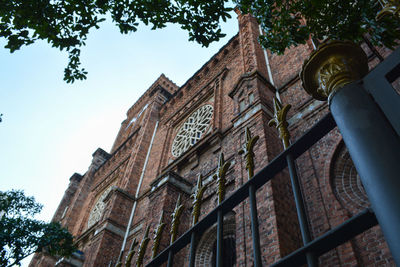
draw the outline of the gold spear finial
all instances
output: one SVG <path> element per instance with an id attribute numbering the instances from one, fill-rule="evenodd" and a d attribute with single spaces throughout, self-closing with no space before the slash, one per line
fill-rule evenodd
<path id="1" fill-rule="evenodd" d="M 207 186 L 203 186 L 202 181 L 203 177 L 200 173 L 198 176 L 197 185 L 195 190 L 192 196 L 193 200 L 193 201 L 192 222 L 194 226 L 197 223 L 199 218 L 202 201 L 202 198 Z"/>
<path id="2" fill-rule="evenodd" d="M 283 143 L 285 150 L 290 145 L 289 141 L 290 137 L 290 134 L 287 128 L 288 128 L 288 123 L 286 119 L 287 114 L 292 105 L 288 104 L 282 107 L 282 105 L 280 101 L 275 97 L 273 98 L 274 108 L 274 118 L 270 120 L 268 124 L 270 127 L 274 126 L 278 129 L 279 135 Z"/>
<path id="3" fill-rule="evenodd" d="M 387 16 L 398 16 L 396 17 L 400 18 L 400 1 L 398 0 L 379 0 L 380 3 L 382 7 L 382 10 L 379 11 L 376 17 L 376 21 L 377 19 L 378 21 Z"/>
<path id="4" fill-rule="evenodd" d="M 223 201 L 225 197 L 226 187 L 226 173 L 228 170 L 231 164 L 230 162 L 225 162 L 224 158 L 224 154 L 221 152 L 220 154 L 218 167 L 217 172 L 217 173 L 213 175 L 213 179 L 217 179 L 217 183 L 218 189 L 217 191 L 218 195 L 218 204 L 219 204 Z"/>
<path id="5" fill-rule="evenodd" d="M 135 253 L 135 248 L 138 244 L 138 243 L 135 237 L 132 242 L 127 256 L 126 255 L 125 267 L 131 267 L 131 262 L 133 257 Z"/>
<path id="6" fill-rule="evenodd" d="M 246 163 L 246 170 L 248 170 L 248 175 L 249 179 L 253 177 L 254 175 L 254 148 L 255 144 L 258 140 L 260 136 L 256 136 L 252 137 L 251 133 L 248 127 L 246 127 L 245 132 L 246 138 L 246 142 L 241 150 L 239 150 L 239 155 L 245 154 L 244 155 Z"/>
<path id="7" fill-rule="evenodd" d="M 149 233 L 150 225 L 148 225 L 146 229 L 146 231 L 140 244 L 138 252 L 138 256 L 136 262 L 136 267 L 140 267 L 143 265 L 143 261 L 147 246 L 149 242 L 150 238 L 148 237 Z"/>
<path id="8" fill-rule="evenodd" d="M 178 229 L 180 222 L 180 217 L 183 211 L 184 206 L 182 205 L 181 204 L 181 195 L 179 194 L 174 211 L 171 216 L 172 216 L 171 228 L 170 232 L 171 236 L 171 245 L 176 239 L 176 237 L 178 233 Z"/>
<path id="9" fill-rule="evenodd" d="M 161 239 L 162 233 L 165 227 L 166 223 L 163 222 L 164 215 L 164 211 L 162 211 L 158 225 L 155 231 L 154 232 L 154 238 L 153 236 L 154 241 L 152 249 L 152 258 L 155 258 L 157 255 Z"/>

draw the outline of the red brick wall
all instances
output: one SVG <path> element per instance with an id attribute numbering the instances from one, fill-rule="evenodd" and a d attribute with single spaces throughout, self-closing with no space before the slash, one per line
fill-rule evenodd
<path id="1" fill-rule="evenodd" d="M 185 208 L 178 233 L 183 234 L 191 225 L 191 211 L 192 201 L 189 196 L 200 172 L 204 177 L 204 182 L 208 185 L 201 210 L 201 218 L 217 206 L 216 183 L 211 177 L 217 170 L 219 153 L 223 152 L 232 165 L 227 174 L 227 196 L 248 180 L 244 159 L 238 153 L 244 142 L 244 128 L 249 127 L 252 133 L 260 137 L 254 151 L 256 171 L 260 170 L 283 150 L 276 129 L 267 126 L 273 114 L 272 99 L 277 89 L 283 103 L 293 105 L 287 117 L 290 124 L 291 140 L 295 140 L 327 113 L 328 109 L 325 103 L 311 99 L 304 91 L 298 76 L 302 63 L 312 50 L 311 43 L 288 49 L 283 56 L 271 55 L 268 52 L 274 86 L 268 74 L 264 53 L 257 41 L 258 27 L 255 20 L 248 15 L 239 15 L 239 34 L 232 39 L 182 86 L 178 87 L 163 74 L 129 110 L 116 139 L 110 155 L 104 152 L 100 164 L 96 162 L 97 158 L 79 183 L 71 182 L 54 218 L 59 220 L 65 207 L 69 206 L 65 218 L 60 220 L 75 234 L 79 249 L 85 253 L 85 266 L 107 266 L 111 261 L 116 262 L 122 244 L 134 201 L 137 203 L 124 252 L 124 258 L 134 237 L 140 243 L 148 224 L 152 234 L 157 225 L 161 211 L 164 210 L 166 227 L 161 242 L 161 250 L 169 244 L 169 230 L 177 196 L 181 194 Z M 297 164 L 312 234 L 314 239 L 353 216 L 345 202 L 338 199 L 332 180 L 332 170 L 338 145 L 341 141 L 340 132 L 333 130 L 297 160 Z M 302 245 L 288 172 L 285 170 L 257 191 L 257 199 L 261 248 L 263 265 L 271 264 Z M 379 227 L 375 227 L 354 239 L 320 257 L 320 265 L 335 266 L 393 266 L 393 262 Z M 204 104 L 213 105 L 214 112 L 209 131 L 193 146 L 177 158 L 171 154 L 171 147 L 175 136 L 181 125 L 191 113 Z M 237 266 L 252 266 L 252 244 L 249 205 L 247 199 L 233 210 L 236 244 Z M 105 200 L 106 207 L 100 220 L 87 230 L 87 222 L 90 213 L 99 196 L 111 185 L 116 186 Z M 387 57 L 387 50 L 372 51 L 367 45 L 362 45 L 371 59 L 371 67 L 378 63 L 376 52 Z M 175 257 L 175 266 L 184 265 L 187 260 L 187 247 Z M 149 262 L 153 243 L 151 239 L 145 254 L 145 262 Z M 238 108 L 241 101 L 245 103 L 243 111 Z M 254 94 L 254 101 L 250 103 L 249 94 Z M 32 262 L 37 262 L 40 256 L 36 256 Z"/>

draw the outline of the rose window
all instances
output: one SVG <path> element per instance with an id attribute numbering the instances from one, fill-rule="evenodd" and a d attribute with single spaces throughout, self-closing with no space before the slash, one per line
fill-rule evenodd
<path id="1" fill-rule="evenodd" d="M 200 140 L 203 135 L 209 128 L 210 123 L 213 115 L 213 107 L 210 105 L 204 105 L 191 114 L 186 120 L 181 127 L 178 132 L 173 142 L 172 147 L 172 156 L 178 157 L 192 146 L 196 144 L 198 140 Z"/>
<path id="2" fill-rule="evenodd" d="M 105 208 L 105 205 L 104 200 L 113 187 L 111 186 L 107 188 L 98 199 L 91 212 L 89 217 L 88 224 L 88 228 L 89 228 L 99 221 L 103 212 Z"/>

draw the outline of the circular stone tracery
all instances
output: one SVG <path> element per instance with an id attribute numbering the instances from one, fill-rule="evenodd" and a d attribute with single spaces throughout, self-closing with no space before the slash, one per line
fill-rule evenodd
<path id="1" fill-rule="evenodd" d="M 104 190 L 103 192 L 100 197 L 99 197 L 90 214 L 88 222 L 88 228 L 89 228 L 99 221 L 104 210 L 106 205 L 105 206 L 104 200 L 113 187 L 111 186 Z"/>
<path id="2" fill-rule="evenodd" d="M 192 146 L 196 144 L 198 140 L 200 140 L 204 133 L 208 130 L 213 114 L 213 107 L 210 105 L 205 105 L 199 108 L 188 117 L 179 130 L 173 142 L 172 147 L 172 156 L 178 157 Z"/>

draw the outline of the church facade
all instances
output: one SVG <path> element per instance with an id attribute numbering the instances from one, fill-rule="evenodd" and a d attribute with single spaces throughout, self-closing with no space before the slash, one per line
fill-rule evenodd
<path id="1" fill-rule="evenodd" d="M 254 147 L 254 160 L 255 172 L 261 169 L 284 149 L 276 128 L 267 125 L 274 115 L 273 97 L 292 106 L 287 115 L 291 140 L 296 140 L 328 112 L 327 103 L 312 99 L 303 89 L 298 74 L 304 61 L 314 49 L 312 42 L 289 49 L 281 56 L 271 54 L 258 44 L 259 28 L 252 16 L 238 14 L 239 33 L 233 38 L 183 85 L 179 87 L 162 74 L 128 111 L 110 152 L 99 149 L 93 153 L 93 161 L 85 174 L 74 174 L 52 220 L 58 221 L 74 235 L 79 251 L 68 259 L 58 259 L 42 253 L 35 255 L 29 266 L 115 266 L 120 262 L 124 264 L 134 240 L 140 243 L 147 234 L 148 244 L 142 255 L 143 265 L 151 260 L 156 242 L 153 237 L 160 222 L 166 224 L 159 238 L 159 252 L 170 244 L 172 220 L 178 198 L 183 207 L 176 233 L 178 237 L 192 226 L 193 196 L 199 178 L 204 188 L 199 220 L 218 205 L 217 182 L 214 178 L 219 164 L 221 151 L 230 166 L 226 173 L 226 197 L 232 193 L 249 179 L 245 159 L 238 153 L 246 141 L 246 128 L 259 137 Z M 369 206 L 368 199 L 338 130 L 333 130 L 296 161 L 312 237 L 316 238 Z M 267 266 L 300 247 L 302 243 L 288 171 L 285 170 L 257 191 L 257 199 L 262 265 Z M 321 266 L 395 266 L 380 229 L 378 225 L 318 258 Z M 253 266 L 252 245 L 249 204 L 245 200 L 224 217 L 224 266 Z M 195 266 L 215 266 L 216 227 L 212 226 L 197 240 Z M 366 43 L 362 46 L 369 58 L 371 69 L 379 62 L 379 58 L 387 56 L 389 52 L 383 49 L 375 49 Z M 189 255 L 187 247 L 174 256 L 174 266 L 187 265 Z M 136 252 L 131 261 L 132 266 L 141 266 Z"/>

